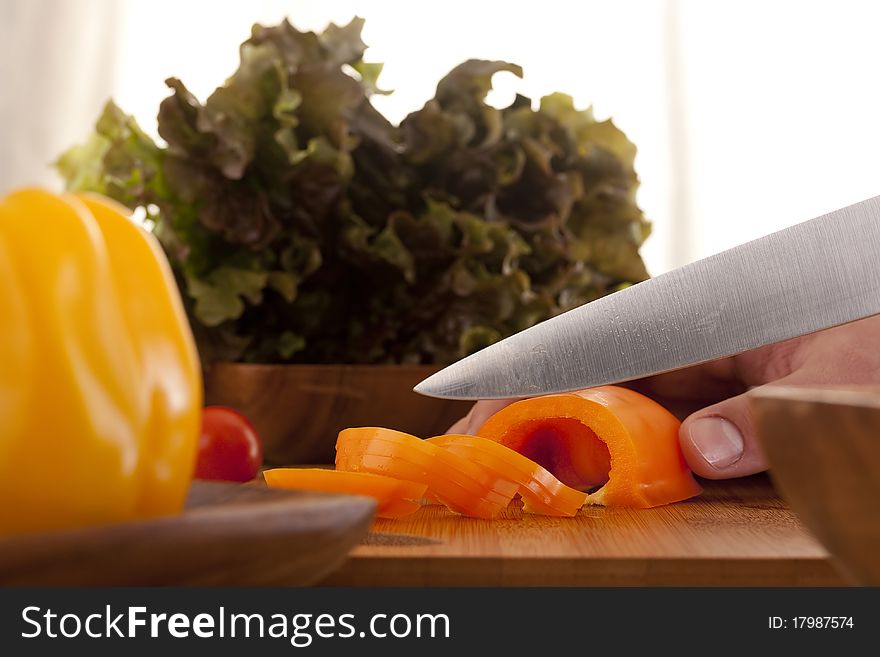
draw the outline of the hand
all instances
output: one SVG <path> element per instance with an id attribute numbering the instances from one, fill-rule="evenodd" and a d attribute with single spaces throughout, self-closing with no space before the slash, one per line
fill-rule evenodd
<path id="1" fill-rule="evenodd" d="M 632 382 L 626 385 L 647 395 L 681 416 L 686 416 L 679 433 L 682 450 L 692 470 L 700 476 L 716 479 L 746 476 L 766 469 L 766 462 L 759 443 L 748 401 L 744 393 L 752 387 L 771 383 L 801 385 L 808 384 L 880 384 L 880 315 L 720 360 Z M 449 429 L 450 433 L 475 433 L 489 417 L 514 400 L 478 401 L 467 415 Z"/>

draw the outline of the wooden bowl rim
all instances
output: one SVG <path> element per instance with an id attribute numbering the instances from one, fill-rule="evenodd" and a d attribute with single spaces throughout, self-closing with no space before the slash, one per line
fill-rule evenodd
<path id="1" fill-rule="evenodd" d="M 438 371 L 446 366 L 440 365 L 406 364 L 399 365 L 391 364 L 319 364 L 297 363 L 248 363 L 229 361 L 216 361 L 207 368 L 209 373 L 216 368 L 225 369 L 234 369 L 258 371 L 265 370 L 292 369 L 328 371 L 341 371 L 388 372 L 392 371 L 409 373 L 416 372 Z"/>
<path id="2" fill-rule="evenodd" d="M 768 400 L 797 403 L 806 402 L 832 405 L 849 406 L 880 409 L 880 385 L 774 385 L 770 384 L 753 390 L 748 393 L 755 400 Z"/>

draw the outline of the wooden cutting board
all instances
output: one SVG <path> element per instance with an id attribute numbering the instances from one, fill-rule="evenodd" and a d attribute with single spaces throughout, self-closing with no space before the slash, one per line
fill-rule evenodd
<path id="1" fill-rule="evenodd" d="M 193 482 L 184 513 L 156 519 L 39 535 L 0 539 L 0 585 L 307 585 L 319 580 L 344 560 L 347 553 L 367 534 L 376 504 L 367 498 L 268 489 L 262 486 L 219 483 Z"/>
<path id="2" fill-rule="evenodd" d="M 548 518 L 522 514 L 521 507 L 510 507 L 500 520 L 488 521 L 458 517 L 438 506 L 426 507 L 404 520 L 377 520 L 364 543 L 355 548 L 347 562 L 322 582 L 329 585 L 380 586 L 624 586 L 659 585 L 758 586 L 837 586 L 845 584 L 831 566 L 827 552 L 806 532 L 764 475 L 726 482 L 704 482 L 706 490 L 701 497 L 678 504 L 647 510 L 589 507 L 572 519 Z"/>

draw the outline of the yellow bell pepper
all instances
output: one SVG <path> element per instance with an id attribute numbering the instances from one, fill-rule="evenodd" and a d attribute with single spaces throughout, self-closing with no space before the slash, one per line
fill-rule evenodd
<path id="1" fill-rule="evenodd" d="M 195 345 L 170 268 L 155 239 L 126 217 L 124 208 L 99 197 L 54 194 L 27 188 L 0 199 L 0 535 L 76 527 L 173 513 L 181 509 L 195 465 L 202 400 L 201 377 Z"/>

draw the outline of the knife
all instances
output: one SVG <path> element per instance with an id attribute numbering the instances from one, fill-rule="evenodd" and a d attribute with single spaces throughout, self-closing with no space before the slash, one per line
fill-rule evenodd
<path id="1" fill-rule="evenodd" d="M 464 399 L 501 399 L 567 391 L 631 380 L 728 356 L 880 313 L 880 196 L 793 226 L 695 262 L 604 297 L 533 326 L 446 367 L 415 386 L 415 392 L 434 397 Z"/>

